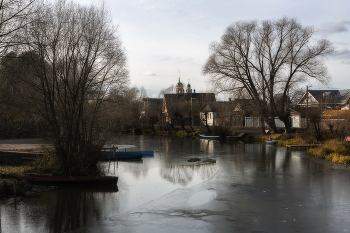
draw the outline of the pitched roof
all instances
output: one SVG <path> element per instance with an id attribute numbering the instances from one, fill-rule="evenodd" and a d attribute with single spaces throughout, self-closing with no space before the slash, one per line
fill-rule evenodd
<path id="1" fill-rule="evenodd" d="M 335 99 L 337 104 L 344 104 L 349 100 L 350 96 L 350 89 L 345 89 L 343 90 L 308 90 L 309 94 L 315 98 L 319 103 L 325 102 L 325 99 L 330 98 L 336 97 Z M 302 97 L 298 103 L 299 104 L 303 103 L 302 102 L 306 97 L 306 92 Z"/>
<path id="2" fill-rule="evenodd" d="M 214 102 L 216 101 L 214 93 L 182 93 L 180 94 L 164 94 L 164 97 L 165 101 L 187 101 L 191 101 L 191 96 L 193 102 Z"/>

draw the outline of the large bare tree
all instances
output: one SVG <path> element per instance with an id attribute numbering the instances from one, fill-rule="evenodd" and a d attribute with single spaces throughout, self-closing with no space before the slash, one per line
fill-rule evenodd
<path id="1" fill-rule="evenodd" d="M 222 37 L 220 42 L 213 42 L 210 46 L 210 56 L 205 64 L 203 68 L 203 73 L 210 76 L 209 80 L 217 91 L 222 92 L 245 92 L 252 98 L 261 116 L 273 131 L 277 131 L 274 119 L 276 116 L 284 122 L 286 127 L 286 131 L 290 133 L 289 113 L 288 108 L 288 93 L 290 89 L 310 78 L 326 83 L 329 78 L 323 62 L 324 57 L 333 51 L 332 45 L 329 41 L 324 39 L 315 41 L 311 39 L 315 30 L 311 27 L 304 27 L 295 20 L 284 17 L 284 18 L 273 21 L 266 20 L 261 22 L 253 21 L 243 21 L 237 22 L 229 26 Z M 276 94 L 280 95 L 276 99 Z"/>
<path id="2" fill-rule="evenodd" d="M 20 43 L 18 31 L 27 25 L 32 21 L 32 17 L 35 11 L 38 10 L 38 4 L 34 4 L 38 0 L 0 0 L 0 54 L 3 56 L 9 48 Z"/>
<path id="3" fill-rule="evenodd" d="M 40 8 L 40 4 L 38 0 L 0 0 L 0 57 L 6 57 L 10 59 L 13 50 L 16 49 L 16 45 L 21 44 L 22 29 L 32 22 L 34 13 Z M 6 88 L 5 84 L 8 80 L 7 81 L 7 76 L 1 73 L 0 76 L 0 86 L 2 93 L 4 88 Z M 3 100 L 1 98 L 0 102 L 3 104 Z"/>
<path id="4" fill-rule="evenodd" d="M 30 64 L 33 75 L 21 77 L 28 87 L 28 92 L 26 96 L 26 102 L 33 105 L 33 110 L 47 121 L 50 127 L 50 135 L 54 143 L 60 167 L 63 171 L 72 174 L 83 173 L 88 168 L 97 163 L 99 152 L 106 139 L 104 129 L 108 129 L 108 121 L 105 117 L 102 106 L 110 90 L 124 86 L 128 81 L 128 73 L 126 67 L 126 57 L 115 27 L 112 24 L 109 14 L 104 7 L 90 6 L 81 6 L 70 1 L 58 0 L 52 5 L 47 5 L 37 12 L 36 21 L 27 27 L 27 45 L 24 49 L 30 51 L 26 56 L 26 62 Z"/>

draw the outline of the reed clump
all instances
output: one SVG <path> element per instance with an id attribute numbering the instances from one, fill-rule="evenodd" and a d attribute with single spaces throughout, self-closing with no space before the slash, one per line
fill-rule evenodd
<path id="1" fill-rule="evenodd" d="M 343 142 L 335 140 L 331 140 L 326 142 L 321 146 L 315 148 L 311 148 L 307 150 L 308 154 L 314 157 L 319 158 L 323 158 L 329 161 L 346 164 L 350 163 L 350 144 Z"/>
<path id="2" fill-rule="evenodd" d="M 308 143 L 303 139 L 302 138 L 297 136 L 297 137 L 284 140 L 278 141 L 278 145 L 280 146 L 293 145 L 304 145 Z"/>
<path id="3" fill-rule="evenodd" d="M 22 174 L 29 170 L 31 170 L 33 167 L 29 164 L 25 164 L 27 165 L 22 165 L 12 166 L 10 165 L 0 166 L 0 177 L 5 178 L 11 178 L 15 175 L 18 174 Z"/>

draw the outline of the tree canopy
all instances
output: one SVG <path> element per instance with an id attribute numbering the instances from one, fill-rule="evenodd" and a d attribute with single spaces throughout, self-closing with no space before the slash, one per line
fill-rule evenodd
<path id="1" fill-rule="evenodd" d="M 18 78 L 27 85 L 28 91 L 24 97 L 27 103 L 32 103 L 35 112 L 47 121 L 50 128 L 50 136 L 55 146 L 59 165 L 62 171 L 78 174 L 91 165 L 96 165 L 102 146 L 105 142 L 106 130 L 108 121 L 103 111 L 102 105 L 112 89 L 125 87 L 128 82 L 128 73 L 125 53 L 118 35 L 118 29 L 112 25 L 110 16 L 104 7 L 90 6 L 82 6 L 70 1 L 58 0 L 51 5 L 45 5 L 35 15 L 35 20 L 25 27 L 23 50 L 28 51 L 22 60 L 32 68 L 30 74 Z"/>
<path id="2" fill-rule="evenodd" d="M 242 21 L 234 23 L 228 27 L 222 37 L 220 42 L 213 42 L 210 46 L 210 55 L 204 66 L 202 71 L 204 75 L 209 75 L 209 80 L 218 92 L 228 92 L 236 94 L 246 93 L 253 100 L 258 111 L 263 120 L 268 124 L 273 131 L 276 131 L 274 117 L 278 117 L 285 123 L 287 131 L 290 131 L 289 121 L 288 100 L 288 91 L 310 78 L 326 83 L 329 79 L 326 68 L 323 61 L 326 55 L 330 54 L 334 50 L 331 44 L 327 39 L 313 40 L 312 37 L 315 31 L 313 27 L 304 27 L 294 19 L 285 18 L 272 21 L 266 20 L 261 22 L 255 21 Z M 278 98 L 275 97 L 279 94 Z"/>

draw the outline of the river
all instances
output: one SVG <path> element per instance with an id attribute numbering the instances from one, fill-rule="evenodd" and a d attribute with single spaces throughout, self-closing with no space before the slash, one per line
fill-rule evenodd
<path id="1" fill-rule="evenodd" d="M 309 157 L 305 151 L 287 150 L 283 147 L 266 146 L 262 144 L 245 144 L 238 142 L 221 142 L 206 140 L 194 140 L 183 138 L 140 136 L 119 136 L 110 142 L 125 145 L 134 145 L 140 150 L 155 150 L 154 156 L 143 158 L 141 162 L 102 162 L 100 165 L 107 175 L 115 175 L 119 177 L 117 190 L 89 188 L 59 188 L 43 193 L 39 197 L 27 198 L 23 197 L 4 201 L 0 204 L 0 233 L 23 232 L 195 232 L 350 232 L 350 169 L 340 165 Z M 200 158 L 201 162 L 187 162 L 192 158 Z M 209 159 L 217 162 L 202 162 Z"/>

